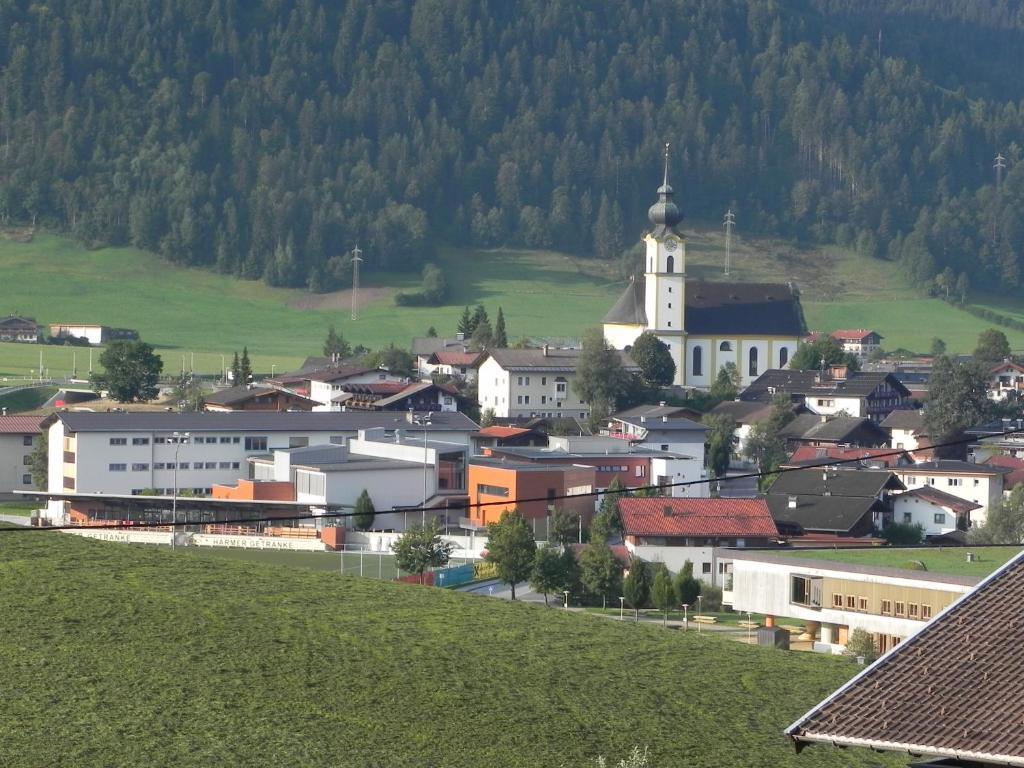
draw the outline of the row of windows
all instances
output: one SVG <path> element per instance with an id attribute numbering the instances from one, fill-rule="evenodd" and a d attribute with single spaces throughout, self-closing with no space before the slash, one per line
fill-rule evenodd
<path id="1" fill-rule="evenodd" d="M 487 495 L 503 497 L 509 497 L 509 489 L 506 487 L 497 486 L 485 484 L 477 484 L 477 493 L 483 495 Z"/>
<path id="2" fill-rule="evenodd" d="M 692 349 L 692 370 L 694 376 L 703 376 L 703 347 L 697 346 Z M 748 354 L 748 375 L 754 377 L 759 376 L 759 352 L 757 347 L 750 347 Z M 784 347 L 780 349 L 780 367 L 784 367 L 788 361 L 788 348 Z M 732 351 L 731 342 L 725 341 L 720 344 L 720 351 L 725 352 Z"/>
<path id="3" fill-rule="evenodd" d="M 190 441 L 194 444 L 237 444 L 241 443 L 241 438 L 237 436 L 193 436 Z M 189 438 L 184 436 L 175 437 L 172 435 L 167 436 L 157 436 L 153 438 L 153 444 L 172 444 L 176 443 L 184 444 L 189 442 Z M 129 444 L 127 437 L 110 437 L 109 444 L 113 446 L 120 446 Z M 150 437 L 133 437 L 130 442 L 134 446 L 150 445 Z M 25 445 L 31 445 L 31 436 L 26 436 Z"/>
<path id="4" fill-rule="evenodd" d="M 947 487 L 963 487 L 965 478 L 957 477 L 946 478 L 947 482 Z M 923 484 L 935 487 L 937 478 L 933 477 L 927 477 L 922 480 Z M 918 481 L 917 476 L 907 476 L 907 485 L 915 485 Z M 973 478 L 973 487 L 980 486 L 980 478 Z"/>
<path id="5" fill-rule="evenodd" d="M 240 469 L 240 462 L 230 462 L 226 461 L 216 462 L 177 462 L 177 469 L 186 470 L 190 469 L 197 470 L 226 470 L 230 469 L 235 470 Z M 158 462 L 153 464 L 153 470 L 175 470 L 175 462 Z M 109 463 L 108 470 L 112 472 L 120 472 L 127 471 L 128 464 L 124 463 Z M 131 463 L 131 471 L 149 471 L 150 463 Z"/>
<path id="6" fill-rule="evenodd" d="M 938 512 L 933 514 L 933 522 L 936 524 L 942 525 L 946 524 L 947 514 Z M 903 524 L 909 524 L 913 522 L 913 514 L 910 512 L 903 512 Z"/>
<path id="7" fill-rule="evenodd" d="M 549 404 L 549 402 L 559 408 L 562 408 L 562 401 L 556 401 L 554 397 L 549 398 L 547 395 L 542 395 L 540 399 L 540 404 Z M 517 405 L 531 404 L 530 395 L 519 395 L 517 398 Z"/>
<path id="8" fill-rule="evenodd" d="M 880 614 L 885 615 L 926 620 L 931 618 L 933 613 L 932 606 L 927 604 L 909 603 L 902 601 L 894 601 L 890 599 L 881 599 L 880 604 Z M 859 612 L 869 612 L 870 600 L 866 596 L 846 595 L 839 593 L 832 593 L 832 604 L 833 608 Z"/>
<path id="9" fill-rule="evenodd" d="M 131 494 L 137 496 L 146 495 L 172 496 L 175 492 L 173 488 L 138 488 L 131 490 Z M 212 487 L 196 487 L 194 488 L 177 488 L 177 495 L 181 495 L 187 491 L 196 496 L 209 496 L 212 492 Z"/>

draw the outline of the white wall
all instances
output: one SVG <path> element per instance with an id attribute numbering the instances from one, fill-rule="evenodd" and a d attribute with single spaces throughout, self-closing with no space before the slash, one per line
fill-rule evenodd
<path id="1" fill-rule="evenodd" d="M 925 536 L 931 536 L 945 534 L 956 530 L 957 517 L 952 511 L 925 501 L 915 496 L 906 497 L 902 495 L 893 496 L 894 522 L 901 524 L 921 525 Z M 944 521 L 940 523 L 936 522 L 934 517 L 938 514 L 944 516 Z M 904 519 L 909 513 L 910 519 Z"/>
<path id="2" fill-rule="evenodd" d="M 725 574 L 719 574 L 719 560 L 714 556 L 715 547 L 650 546 L 646 545 L 635 545 L 627 543 L 627 547 L 631 552 L 645 561 L 657 563 L 664 563 L 673 575 L 677 574 L 688 559 L 693 565 L 693 571 L 694 577 L 706 582 L 722 586 Z"/>
<path id="3" fill-rule="evenodd" d="M 669 477 L 672 484 L 678 483 L 705 480 L 707 473 L 704 469 L 702 460 L 697 458 L 676 459 L 672 458 L 652 457 L 649 481 L 653 483 L 661 476 Z M 675 497 L 710 497 L 710 482 L 701 482 L 693 485 L 679 486 L 670 489 L 670 496 Z"/>
<path id="4" fill-rule="evenodd" d="M 479 403 L 482 410 L 492 409 L 497 417 L 502 418 L 548 414 L 559 416 L 579 417 L 588 413 L 588 407 L 583 405 L 573 386 L 576 373 L 568 372 L 520 371 L 505 371 L 491 357 L 481 365 L 478 386 Z M 558 392 L 559 378 L 564 379 L 565 392 Z"/>
<path id="5" fill-rule="evenodd" d="M 974 510 L 970 513 L 971 525 L 984 525 L 988 509 L 1001 501 L 1003 486 L 1002 475 L 977 475 L 973 476 L 966 474 L 944 475 L 910 466 L 893 469 L 895 473 L 909 490 L 920 487 L 929 486 L 943 491 L 964 500 L 979 504 L 981 508 Z M 950 483 L 959 481 L 959 485 Z"/>
<path id="6" fill-rule="evenodd" d="M 31 480 L 31 474 L 30 467 L 24 463 L 26 457 L 30 455 L 36 442 L 39 438 L 38 432 L 34 434 L 0 434 L 0 494 L 8 494 L 15 490 L 33 490 L 34 486 Z M 27 435 L 31 440 L 33 445 L 25 445 L 24 440 Z"/>
<path id="7" fill-rule="evenodd" d="M 832 415 L 844 411 L 853 417 L 862 417 L 866 415 L 863 411 L 866 404 L 859 398 L 837 396 L 833 394 L 815 394 L 805 396 L 805 406 L 814 413 L 824 415 Z"/>

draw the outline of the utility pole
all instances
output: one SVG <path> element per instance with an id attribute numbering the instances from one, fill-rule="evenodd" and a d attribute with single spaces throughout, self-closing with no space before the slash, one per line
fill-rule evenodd
<path id="1" fill-rule="evenodd" d="M 1005 158 L 998 152 L 993 167 L 996 172 L 996 191 L 999 192 L 1001 188 L 1002 172 L 1005 168 Z"/>
<path id="2" fill-rule="evenodd" d="M 359 265 L 362 261 L 360 249 L 357 244 L 353 250 L 353 257 L 352 261 L 353 269 L 352 301 L 351 312 L 351 320 L 358 320 L 358 301 L 359 279 Z"/>
<path id="3" fill-rule="evenodd" d="M 735 224 L 735 216 L 730 208 L 726 214 L 723 223 L 726 231 L 725 242 L 726 256 L 724 274 L 728 277 L 730 273 L 731 255 L 731 247 L 732 229 Z"/>

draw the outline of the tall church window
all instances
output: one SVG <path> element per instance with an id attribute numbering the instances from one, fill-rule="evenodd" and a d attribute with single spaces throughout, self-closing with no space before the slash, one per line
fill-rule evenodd
<path id="1" fill-rule="evenodd" d="M 666 262 L 666 270 L 669 274 L 674 272 L 674 255 L 668 255 Z"/>
<path id="2" fill-rule="evenodd" d="M 758 351 L 757 347 L 751 347 L 749 351 L 749 358 L 748 371 L 750 376 L 758 376 Z"/>
<path id="3" fill-rule="evenodd" d="M 702 376 L 702 348 L 698 346 L 693 348 L 692 359 L 692 371 L 694 376 Z"/>
<path id="4" fill-rule="evenodd" d="M 724 341 L 720 343 L 719 352 L 728 352 L 732 351 L 732 344 L 728 341 Z"/>
<path id="5" fill-rule="evenodd" d="M 779 361 L 780 368 L 785 367 L 788 361 L 789 352 L 787 347 L 782 347 L 780 350 L 780 356 Z"/>

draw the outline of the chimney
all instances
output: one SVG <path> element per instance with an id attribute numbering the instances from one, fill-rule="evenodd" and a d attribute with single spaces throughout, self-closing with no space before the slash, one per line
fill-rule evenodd
<path id="1" fill-rule="evenodd" d="M 666 407 L 666 401 L 659 401 L 658 405 L 660 406 L 658 407 Z"/>
<path id="2" fill-rule="evenodd" d="M 671 506 L 665 505 L 663 508 L 663 517 L 673 517 L 673 510 Z"/>
<path id="3" fill-rule="evenodd" d="M 787 506 L 789 509 L 793 509 L 797 507 L 798 497 L 794 495 L 789 495 L 787 502 Z"/>
<path id="4" fill-rule="evenodd" d="M 542 348 L 542 354 L 545 358 L 549 356 L 549 348 L 548 344 L 545 343 Z"/>
<path id="5" fill-rule="evenodd" d="M 667 414 L 662 416 L 662 421 L 665 422 L 669 421 L 668 420 Z"/>

